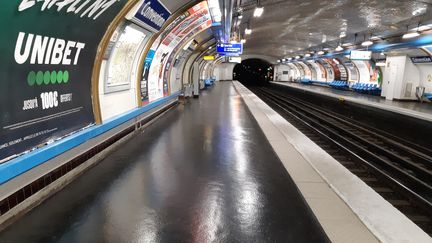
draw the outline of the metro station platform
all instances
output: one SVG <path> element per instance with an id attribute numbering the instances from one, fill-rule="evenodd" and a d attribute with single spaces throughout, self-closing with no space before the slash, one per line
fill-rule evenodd
<path id="1" fill-rule="evenodd" d="M 392 100 L 394 101 L 387 100 L 379 96 L 375 96 L 357 93 L 348 91 L 332 89 L 332 88 L 314 85 L 306 85 L 298 83 L 292 82 L 270 82 L 274 84 L 287 86 L 293 88 L 302 90 L 330 97 L 337 99 L 342 99 L 346 101 L 368 106 L 401 114 L 428 121 L 432 121 L 432 104 L 406 101 L 402 101 Z"/>
<path id="2" fill-rule="evenodd" d="M 231 82 L 224 82 L 201 94 L 201 98 L 192 100 L 176 107 L 118 149 L 104 160 L 0 234 L 0 242 L 214 242 L 329 242 L 325 233 L 272 148 Z"/>
<path id="3" fill-rule="evenodd" d="M 430 237 L 366 185 L 266 105 L 257 97 L 238 82 L 221 82 L 201 94 L 200 99 L 193 99 L 177 106 L 149 126 L 141 133 L 131 139 L 94 167 L 12 225 L 0 233 L 0 242 L 345 242 L 431 242 Z"/>

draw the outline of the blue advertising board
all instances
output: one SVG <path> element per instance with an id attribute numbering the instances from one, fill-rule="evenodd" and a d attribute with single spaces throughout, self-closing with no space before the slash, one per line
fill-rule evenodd
<path id="1" fill-rule="evenodd" d="M 143 24 L 147 27 L 156 32 L 160 30 L 171 15 L 170 11 L 161 3 L 157 0 L 145 0 L 136 13 L 133 19 L 139 24 Z"/>
<path id="2" fill-rule="evenodd" d="M 234 56 L 239 55 L 243 53 L 243 44 L 241 43 L 220 43 L 218 44 L 217 45 L 217 53 L 228 56 Z"/>

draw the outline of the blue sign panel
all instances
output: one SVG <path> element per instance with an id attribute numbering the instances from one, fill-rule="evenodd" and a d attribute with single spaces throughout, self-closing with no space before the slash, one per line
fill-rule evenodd
<path id="1" fill-rule="evenodd" d="M 138 10 L 134 17 L 134 20 L 142 24 L 144 24 L 152 30 L 156 31 L 156 32 L 160 30 L 171 14 L 167 8 L 157 0 L 145 0 L 141 7 Z"/>
<path id="2" fill-rule="evenodd" d="M 219 43 L 221 44 L 217 44 L 217 53 L 228 56 L 238 55 L 242 54 L 243 50 L 243 44 L 241 43 Z"/>

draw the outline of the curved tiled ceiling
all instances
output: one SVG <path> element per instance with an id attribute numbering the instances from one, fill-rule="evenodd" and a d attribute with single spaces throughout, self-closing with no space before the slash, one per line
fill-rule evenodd
<path id="1" fill-rule="evenodd" d="M 332 40 L 339 40 L 340 33 L 345 32 L 350 37 L 357 33 L 362 33 L 358 39 L 363 40 L 365 34 L 390 34 L 406 31 L 408 24 L 411 28 L 426 20 L 431 20 L 432 0 L 423 0 L 419 1 L 407 0 L 292 0 L 262 0 L 261 3 L 265 8 L 263 16 L 257 18 L 251 17 L 257 1 L 251 0 L 244 0 L 239 4 L 243 10 L 243 17 L 239 28 L 243 35 L 248 21 L 253 31 L 252 35 L 246 36 L 247 41 L 244 48 L 244 54 L 255 54 L 271 56 L 279 58 L 294 54 Z"/>

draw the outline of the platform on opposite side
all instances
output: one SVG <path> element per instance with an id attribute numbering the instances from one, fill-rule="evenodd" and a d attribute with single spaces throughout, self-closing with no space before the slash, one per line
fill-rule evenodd
<path id="1" fill-rule="evenodd" d="M 357 93 L 349 91 L 330 89 L 332 88 L 315 85 L 306 85 L 298 83 L 290 82 L 270 82 L 273 84 L 288 86 L 288 87 L 322 95 L 340 100 L 341 99 L 358 104 L 393 112 L 412 117 L 428 121 L 432 121 L 432 104 L 426 103 L 421 103 L 413 101 L 400 101 L 392 100 L 394 101 L 387 100 L 379 96 L 375 96 Z"/>

